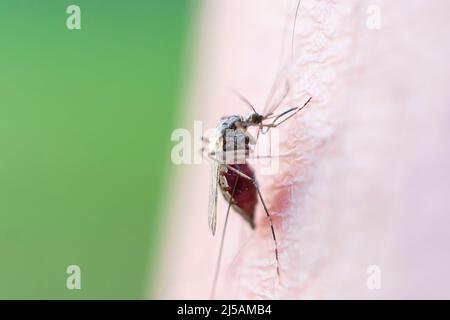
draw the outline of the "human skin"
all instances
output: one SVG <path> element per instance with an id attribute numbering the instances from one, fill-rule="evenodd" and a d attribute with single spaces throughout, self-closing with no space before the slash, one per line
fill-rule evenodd
<path id="1" fill-rule="evenodd" d="M 202 9 L 194 77 L 184 122 L 190 130 L 193 120 L 202 120 L 205 128 L 213 128 L 222 115 L 249 113 L 248 109 L 230 92 L 229 87 L 236 88 L 262 112 L 267 95 L 276 77 L 288 80 L 291 86 L 287 106 L 296 106 L 308 96 L 313 96 L 310 107 L 280 126 L 280 152 L 295 155 L 280 159 L 280 169 L 273 175 L 261 175 L 256 167 L 259 186 L 273 216 L 275 231 L 278 239 L 280 276 L 276 274 L 271 233 L 263 208 L 258 204 L 255 231 L 238 215 L 232 211 L 229 220 L 216 298 L 285 299 L 305 299 L 450 298 L 450 278 L 447 274 L 450 267 L 449 203 L 450 187 L 450 92 L 449 43 L 445 40 L 450 30 L 448 15 L 450 3 L 444 0 L 424 1 L 326 1 L 304 0 L 301 5 L 295 33 L 293 58 L 291 58 L 290 35 L 297 1 L 241 0 L 205 1 Z M 227 204 L 220 198 L 218 205 L 218 235 L 213 238 L 207 226 L 209 166 L 205 164 L 179 166 L 171 188 L 167 240 L 163 252 L 157 298 L 209 298 Z M 379 267 L 381 288 L 372 291 L 366 284 L 370 276 L 366 269 L 372 265 Z M 370 24 L 374 7 L 379 13 L 379 30 Z"/>

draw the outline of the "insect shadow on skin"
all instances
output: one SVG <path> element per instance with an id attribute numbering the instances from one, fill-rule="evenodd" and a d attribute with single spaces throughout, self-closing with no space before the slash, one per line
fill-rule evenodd
<path id="1" fill-rule="evenodd" d="M 254 170 L 249 164 L 251 146 L 256 145 L 260 134 L 266 134 L 270 129 L 275 128 L 287 121 L 309 105 L 312 98 L 311 96 L 300 106 L 292 107 L 280 113 L 274 113 L 278 108 L 283 105 L 290 91 L 290 83 L 286 80 L 283 94 L 277 101 L 273 102 L 273 96 L 277 83 L 275 82 L 266 102 L 265 110 L 262 114 L 258 113 L 250 101 L 236 91 L 233 92 L 253 111 L 246 117 L 235 115 L 227 116 L 222 118 L 217 127 L 215 133 L 212 137 L 202 139 L 208 146 L 202 149 L 203 154 L 211 160 L 211 173 L 209 193 L 208 224 L 213 235 L 215 234 L 217 222 L 217 206 L 218 188 L 221 192 L 228 204 L 221 240 L 219 252 L 210 298 L 214 298 L 219 273 L 224 242 L 229 214 L 232 208 L 248 222 L 251 228 L 255 229 L 254 218 L 255 209 L 259 198 L 269 222 L 273 239 L 277 276 L 280 276 L 277 238 L 272 219 L 257 182 Z M 301 1 L 299 0 L 296 8 L 292 36 L 292 58 L 294 55 L 294 47 L 293 43 L 297 19 Z M 247 130 L 252 127 L 257 127 L 256 138 Z"/>

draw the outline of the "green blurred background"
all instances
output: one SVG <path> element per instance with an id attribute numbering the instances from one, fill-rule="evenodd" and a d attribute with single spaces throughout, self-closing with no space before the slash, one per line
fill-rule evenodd
<path id="1" fill-rule="evenodd" d="M 169 169 L 170 135 L 177 114 L 187 53 L 187 38 L 193 6 L 186 0 L 78 0 L 74 1 L 36 0 L 0 0 L 0 298 L 46 299 L 117 298 L 131 299 L 147 298 L 154 278 L 163 215 L 161 208 Z M 81 266 L 81 290 L 67 290 L 66 285 L 66 267 L 73 264 Z M 81 7 L 81 30 L 67 30 L 66 25 L 66 9 L 71 3 Z"/>

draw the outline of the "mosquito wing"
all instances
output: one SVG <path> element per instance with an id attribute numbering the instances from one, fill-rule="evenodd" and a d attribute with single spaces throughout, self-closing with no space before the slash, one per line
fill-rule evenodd
<path id="1" fill-rule="evenodd" d="M 208 224 L 211 231 L 214 236 L 216 230 L 217 216 L 217 208 L 218 186 L 219 164 L 216 160 L 211 163 L 211 175 L 210 180 L 209 197 L 208 220 Z"/>

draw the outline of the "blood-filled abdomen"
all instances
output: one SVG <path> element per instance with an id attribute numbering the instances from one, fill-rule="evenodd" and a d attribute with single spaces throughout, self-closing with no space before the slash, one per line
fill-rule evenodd
<path id="1" fill-rule="evenodd" d="M 220 181 L 220 186 L 226 200 L 229 201 L 231 196 L 232 205 L 235 210 L 249 222 L 252 228 L 254 228 L 254 214 L 257 201 L 257 191 L 255 186 L 251 180 L 241 176 L 236 172 L 225 167 L 221 174 Z M 253 169 L 247 164 L 234 164 L 230 166 L 239 171 L 250 178 L 255 179 L 255 175 Z"/>

